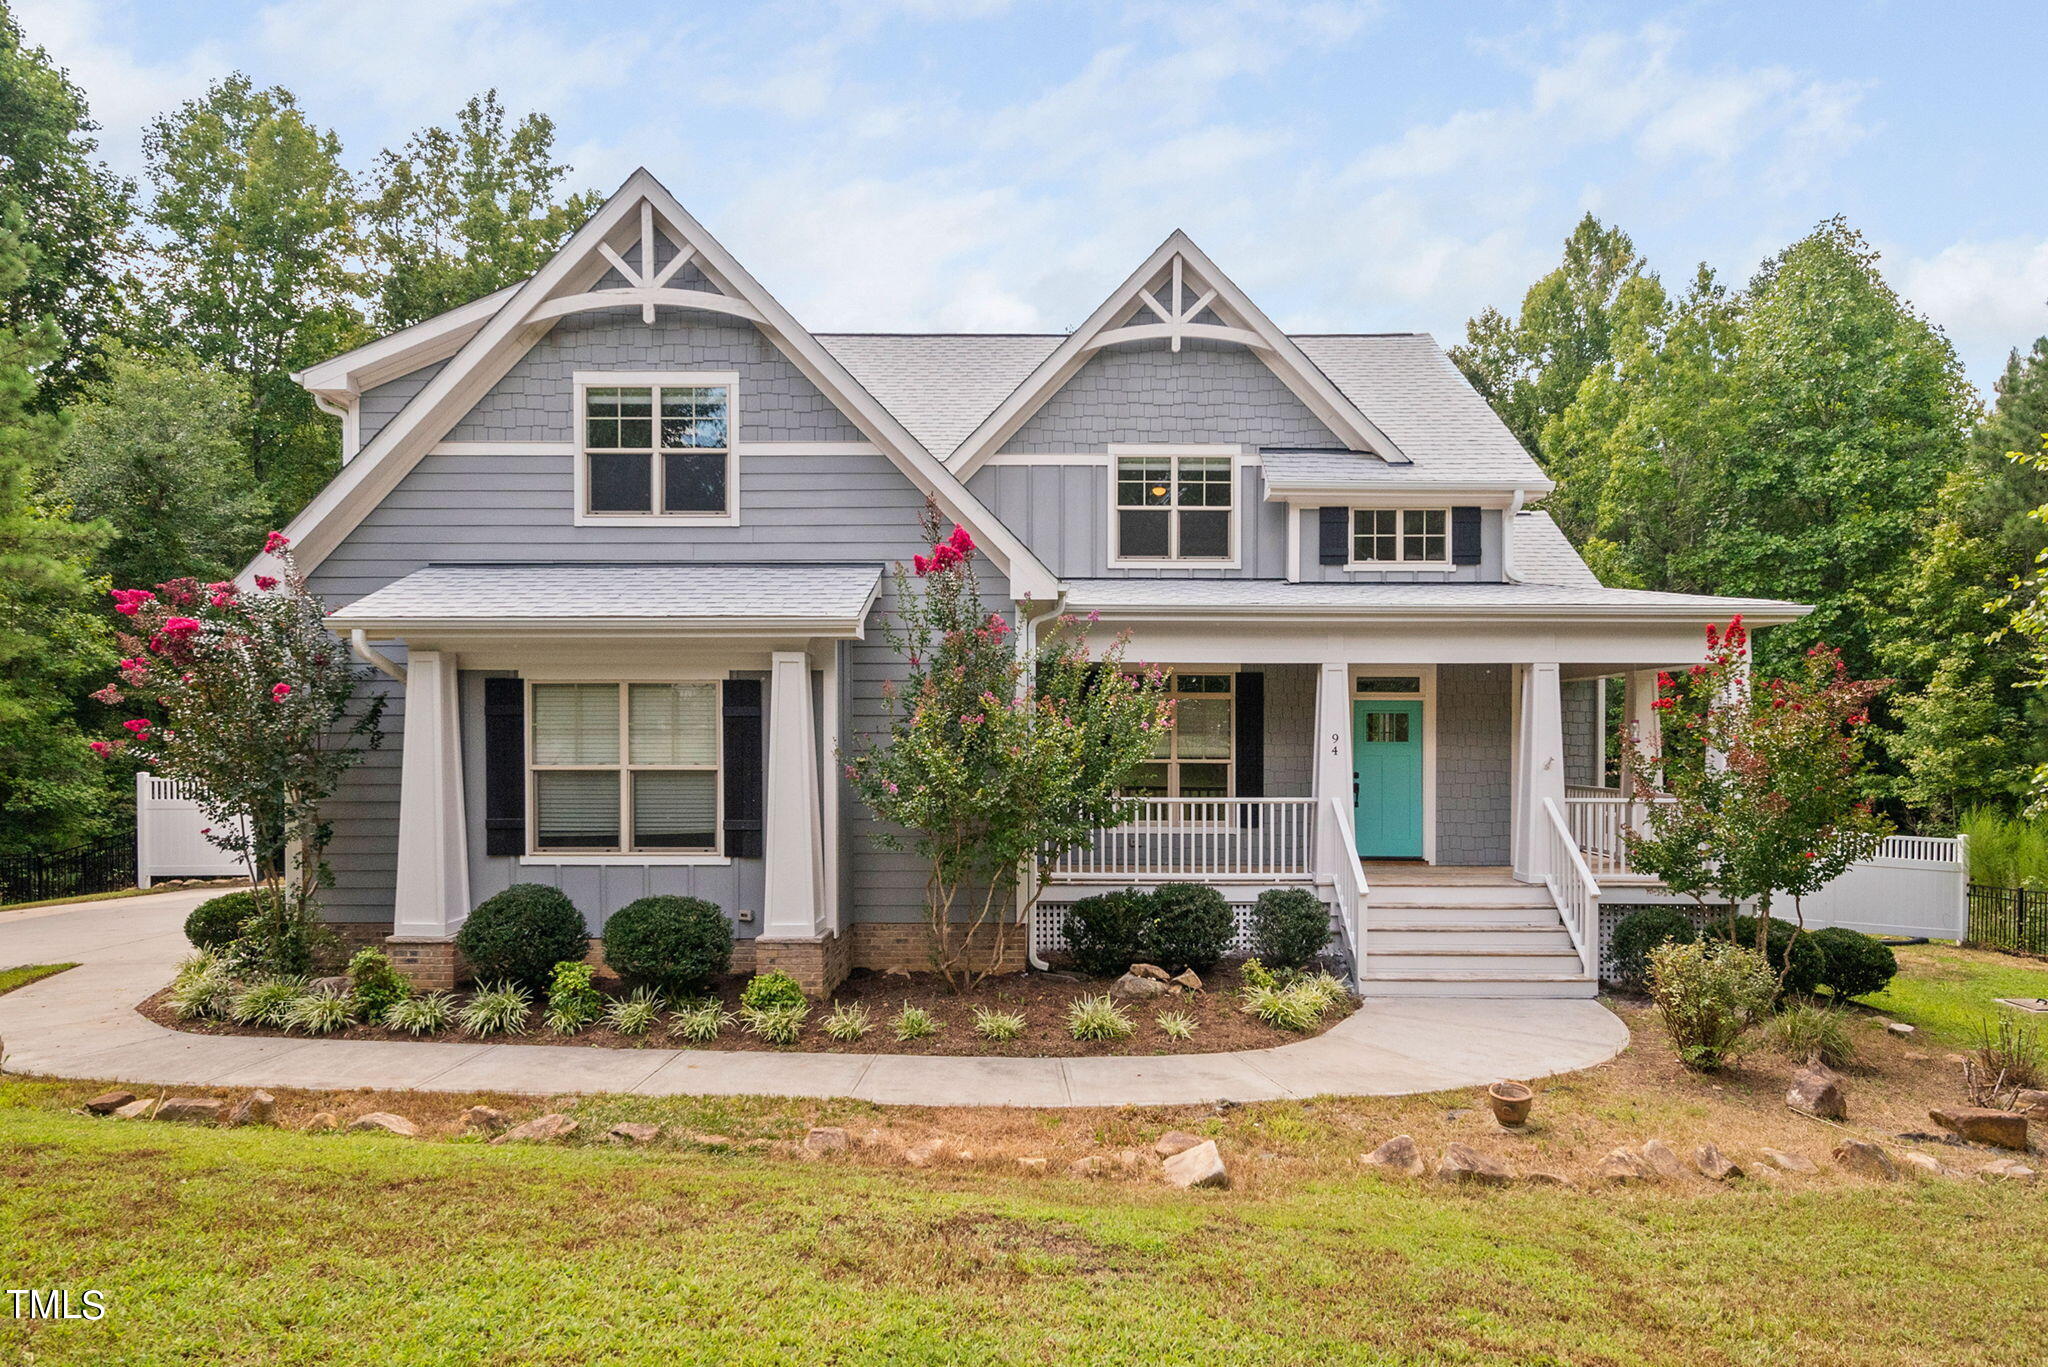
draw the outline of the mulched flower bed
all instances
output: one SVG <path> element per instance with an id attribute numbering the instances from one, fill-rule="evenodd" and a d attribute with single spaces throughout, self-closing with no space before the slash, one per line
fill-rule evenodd
<path id="1" fill-rule="evenodd" d="M 1126 1041 L 1077 1042 L 1066 1029 L 1066 1008 L 1077 998 L 1107 993 L 1112 981 L 1064 974 L 1030 973 L 991 978 L 976 989 L 954 995 L 937 975 L 855 972 L 826 1003 L 813 1006 L 799 1044 L 782 1048 L 765 1042 L 735 1023 L 709 1044 L 695 1044 L 667 1036 L 667 1015 L 647 1036 L 627 1037 L 597 1025 L 565 1038 L 544 1030 L 540 1002 L 530 1014 L 526 1034 L 485 1036 L 486 1041 L 624 1048 L 657 1047 L 742 1051 L 1007 1057 L 1060 1057 L 1198 1054 L 1269 1048 L 1311 1037 L 1335 1024 L 1356 1007 L 1348 998 L 1327 1012 L 1317 1030 L 1304 1034 L 1269 1026 L 1240 1010 L 1240 977 L 1236 965 L 1222 965 L 1205 978 L 1204 990 L 1141 1000 L 1118 1000 L 1137 1028 Z M 168 1028 L 202 1034 L 284 1036 L 282 1029 L 214 1021 L 180 1021 L 169 1008 L 167 987 L 136 1008 L 149 1019 Z M 861 1041 L 842 1043 L 830 1039 L 818 1026 L 834 1002 L 867 1005 L 874 1025 Z M 1001 1043 L 985 1040 L 973 1031 L 975 1007 L 1023 1013 L 1028 1024 L 1019 1039 Z M 321 1038 L 335 1039 L 476 1042 L 478 1038 L 455 1028 L 418 1036 L 374 1026 L 356 1025 Z M 936 1036 L 907 1042 L 895 1039 L 890 1021 L 905 1004 L 924 1008 L 941 1024 Z M 1169 1038 L 1154 1022 L 1160 1011 L 1181 1011 L 1196 1021 L 1193 1037 L 1182 1042 Z M 737 1011 L 746 975 L 733 975 L 719 982 L 716 993 L 728 1010 Z M 612 995 L 623 991 L 616 979 L 600 978 L 599 986 Z"/>

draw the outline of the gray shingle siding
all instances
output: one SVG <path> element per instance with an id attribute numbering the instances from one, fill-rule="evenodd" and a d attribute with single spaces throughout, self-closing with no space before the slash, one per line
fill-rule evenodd
<path id="1" fill-rule="evenodd" d="M 1562 732 L 1566 782 L 1573 785 L 1603 786 L 1604 768 L 1600 755 L 1602 718 L 1599 709 L 1599 688 L 1597 680 L 1572 680 L 1561 684 Z"/>
<path id="2" fill-rule="evenodd" d="M 1095 451 L 1112 442 L 1172 442 L 1321 445 L 1342 444 L 1254 353 L 1230 344 L 1188 339 L 1176 354 L 1163 342 L 1104 347 L 1075 373 L 1001 448 L 1007 452 Z"/>
<path id="3" fill-rule="evenodd" d="M 1264 721 L 1265 795 L 1271 797 L 1312 797 L 1317 666 L 1310 664 L 1269 664 L 1258 667 L 1265 677 L 1265 717 Z"/>
<path id="4" fill-rule="evenodd" d="M 1437 674 L 1437 812 L 1436 843 L 1437 863 L 1447 865 L 1505 865 L 1511 857 L 1511 668 L 1504 665 L 1442 665 Z"/>

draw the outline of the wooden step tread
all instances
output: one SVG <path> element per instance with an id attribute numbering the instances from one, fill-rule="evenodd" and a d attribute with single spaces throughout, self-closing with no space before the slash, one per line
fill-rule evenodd
<path id="1" fill-rule="evenodd" d="M 1367 933 L 1390 932 L 1417 933 L 1498 933 L 1517 934 L 1540 933 L 1561 933 L 1565 930 L 1561 921 L 1554 918 L 1547 922 L 1530 921 L 1525 923 L 1503 922 L 1375 922 L 1368 919 L 1366 926 Z"/>
<path id="2" fill-rule="evenodd" d="M 1578 957 L 1577 950 L 1568 946 L 1560 948 L 1535 948 L 1504 946 L 1479 947 L 1435 946 L 1384 947 L 1372 945 L 1368 940 L 1368 958 L 1436 956 L 1519 958 L 1532 957 Z"/>
<path id="3" fill-rule="evenodd" d="M 1465 970 L 1400 971 L 1392 973 L 1368 971 L 1362 981 L 1369 982 L 1429 981 L 1434 982 L 1534 982 L 1581 983 L 1591 981 L 1584 973 L 1568 974 L 1504 974 Z"/>

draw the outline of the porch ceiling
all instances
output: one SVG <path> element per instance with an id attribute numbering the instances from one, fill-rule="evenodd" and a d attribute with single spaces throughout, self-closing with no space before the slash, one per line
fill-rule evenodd
<path id="1" fill-rule="evenodd" d="M 858 637 L 879 590 L 882 568 L 875 564 L 805 565 L 527 563 L 430 565 L 333 612 L 328 621 L 333 630 L 406 635 L 429 631 L 486 632 L 543 632 L 553 636 L 676 635 Z"/>

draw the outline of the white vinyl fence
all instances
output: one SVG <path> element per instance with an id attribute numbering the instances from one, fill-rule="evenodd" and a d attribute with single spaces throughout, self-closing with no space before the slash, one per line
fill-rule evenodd
<path id="1" fill-rule="evenodd" d="M 247 877 L 246 865 L 238 856 L 214 844 L 202 831 L 213 824 L 181 784 L 140 771 L 136 777 L 137 886 L 148 889 L 157 878 Z"/>
<path id="2" fill-rule="evenodd" d="M 1967 935 L 1968 909 L 1967 836 L 1949 837 L 1895 836 L 1885 839 L 1874 857 L 1860 862 L 1818 892 L 1803 899 L 1801 909 L 1807 929 L 1840 926 L 1872 934 L 1959 940 Z M 1776 914 L 1789 918 L 1791 908 L 1783 905 Z"/>

